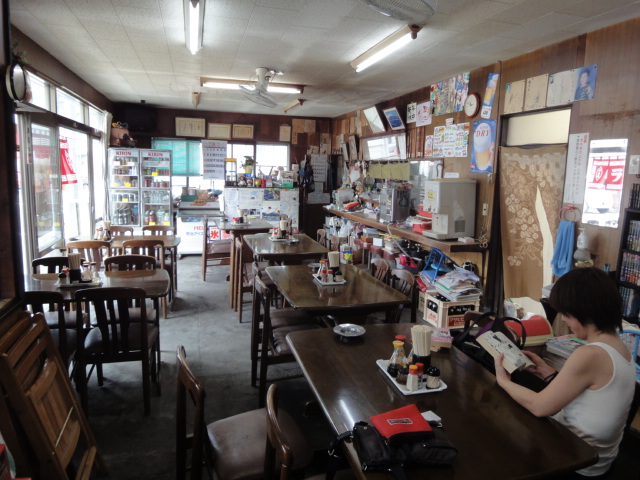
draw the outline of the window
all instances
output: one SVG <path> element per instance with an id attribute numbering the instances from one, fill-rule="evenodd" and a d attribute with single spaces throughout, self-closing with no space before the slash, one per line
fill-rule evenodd
<path id="1" fill-rule="evenodd" d="M 198 176 L 202 174 L 201 165 L 201 143 L 198 141 L 193 141 L 180 139 L 162 138 L 154 138 L 152 141 L 152 149 L 163 149 L 172 151 L 172 176 Z"/>
<path id="2" fill-rule="evenodd" d="M 236 158 L 239 166 L 244 162 L 244 156 L 250 156 L 255 158 L 255 149 L 254 145 L 246 144 L 238 144 L 229 142 L 227 145 L 227 158 Z"/>
<path id="3" fill-rule="evenodd" d="M 85 124 L 84 115 L 84 106 L 83 102 L 60 89 L 56 89 L 56 100 L 57 113 L 62 116 Z"/>
<path id="4" fill-rule="evenodd" d="M 100 131 L 104 131 L 103 116 L 102 112 L 95 108 L 91 106 L 88 107 L 89 115 L 89 126 Z"/>
<path id="5" fill-rule="evenodd" d="M 32 96 L 29 103 L 46 110 L 51 110 L 50 95 L 49 84 L 42 79 L 30 73 L 28 75 Z"/>
<path id="6" fill-rule="evenodd" d="M 285 171 L 289 169 L 289 149 L 288 145 L 282 144 L 257 144 L 256 155 L 256 163 L 258 170 L 267 175 L 271 169 L 276 169 L 279 167 L 284 167 Z"/>

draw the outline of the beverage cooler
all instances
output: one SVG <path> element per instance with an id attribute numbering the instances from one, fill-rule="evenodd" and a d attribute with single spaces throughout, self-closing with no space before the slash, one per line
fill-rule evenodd
<path id="1" fill-rule="evenodd" d="M 171 225 L 173 216 L 171 190 L 171 152 L 167 150 L 157 150 L 117 148 L 109 148 L 108 161 L 109 186 L 108 190 L 109 208 L 109 215 L 112 225 L 120 225 L 138 227 L 145 225 Z"/>

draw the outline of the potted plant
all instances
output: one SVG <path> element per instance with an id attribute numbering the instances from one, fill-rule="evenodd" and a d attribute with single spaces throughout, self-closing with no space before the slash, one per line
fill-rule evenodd
<path id="1" fill-rule="evenodd" d="M 241 165 L 243 168 L 246 174 L 250 174 L 253 172 L 254 164 L 255 166 L 255 161 L 253 157 L 251 156 L 244 156 L 245 160 L 243 164 Z"/>

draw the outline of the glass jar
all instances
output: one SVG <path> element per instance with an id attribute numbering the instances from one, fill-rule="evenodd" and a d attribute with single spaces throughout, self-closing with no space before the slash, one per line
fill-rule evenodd
<path id="1" fill-rule="evenodd" d="M 393 353 L 390 359 L 387 371 L 393 377 L 397 379 L 400 370 L 406 367 L 406 358 L 404 350 L 404 342 L 396 340 L 393 343 L 394 349 Z M 406 376 L 405 381 L 406 383 Z"/>

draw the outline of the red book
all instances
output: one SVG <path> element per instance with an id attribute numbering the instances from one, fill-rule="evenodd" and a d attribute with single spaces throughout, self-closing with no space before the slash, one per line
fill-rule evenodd
<path id="1" fill-rule="evenodd" d="M 404 407 L 370 417 L 370 423 L 377 429 L 380 434 L 388 440 L 389 444 L 393 444 L 408 441 L 417 441 L 433 437 L 433 432 L 429 423 L 421 414 L 415 404 L 411 404 Z"/>
<path id="2" fill-rule="evenodd" d="M 553 337 L 552 328 L 547 319 L 538 315 L 534 315 L 528 319 L 521 321 L 526 331 L 527 339 L 526 337 L 525 347 L 532 346 L 545 345 L 546 340 Z M 521 325 L 514 321 L 507 321 L 504 323 L 520 337 L 522 337 L 522 329 Z"/>

